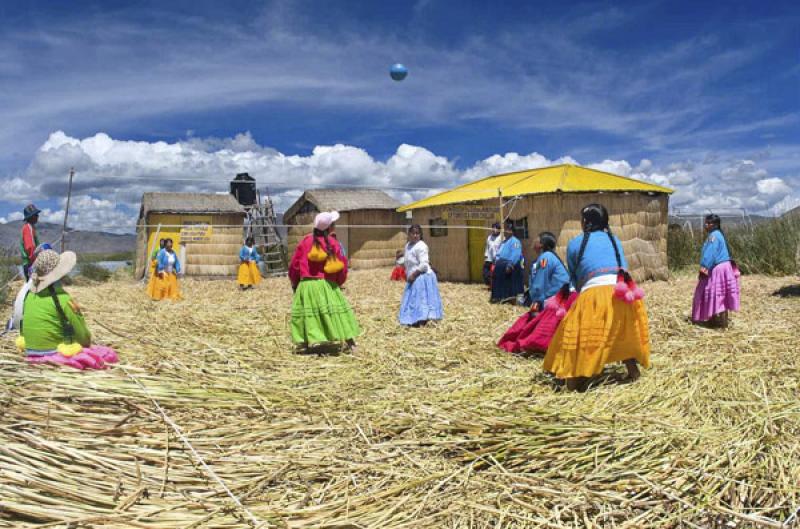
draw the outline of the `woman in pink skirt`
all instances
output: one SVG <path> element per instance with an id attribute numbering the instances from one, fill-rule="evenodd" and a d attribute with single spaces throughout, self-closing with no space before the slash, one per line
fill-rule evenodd
<path id="1" fill-rule="evenodd" d="M 740 304 L 739 270 L 732 258 L 724 235 L 720 228 L 721 223 L 719 215 L 712 214 L 705 216 L 705 231 L 709 234 L 703 246 L 700 266 L 699 279 L 694 296 L 692 312 L 692 322 L 697 323 L 705 323 L 713 327 L 724 328 L 728 327 L 728 311 L 738 311 Z"/>
<path id="2" fill-rule="evenodd" d="M 523 315 L 507 330 L 498 343 L 499 347 L 511 353 L 520 354 L 542 353 L 546 351 L 558 325 L 577 296 L 569 287 L 570 277 L 564 264 L 555 252 L 556 238 L 551 232 L 541 232 L 534 246 L 539 255 L 532 267 L 529 281 L 530 311 Z"/>

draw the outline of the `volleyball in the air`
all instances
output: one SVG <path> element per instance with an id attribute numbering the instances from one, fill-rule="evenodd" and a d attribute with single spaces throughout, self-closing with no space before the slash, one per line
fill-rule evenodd
<path id="1" fill-rule="evenodd" d="M 408 74 L 408 70 L 404 65 L 400 63 L 396 63 L 391 66 L 390 71 L 390 75 L 393 80 L 397 81 L 401 81 L 405 79 Z"/>

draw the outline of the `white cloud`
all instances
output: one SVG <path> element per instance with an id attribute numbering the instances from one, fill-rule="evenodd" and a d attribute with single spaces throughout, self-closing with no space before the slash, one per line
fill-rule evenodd
<path id="1" fill-rule="evenodd" d="M 463 169 L 457 168 L 455 162 L 420 146 L 401 144 L 386 161 L 377 160 L 362 148 L 340 144 L 316 147 L 307 155 L 286 155 L 274 149 L 258 145 L 248 132 L 229 138 L 195 138 L 175 143 L 117 140 L 102 132 L 80 140 L 57 130 L 37 151 L 27 171 L 22 175 L 0 181 L 3 188 L 10 190 L 11 201 L 61 199 L 61 210 L 43 212 L 43 220 L 60 222 L 63 217 L 63 205 L 69 168 L 76 167 L 70 225 L 75 228 L 131 232 L 143 191 L 227 191 L 229 179 L 239 172 L 248 172 L 257 178 L 260 186 L 269 186 L 278 211 L 285 210 L 306 188 L 329 186 L 372 186 L 385 189 L 402 202 L 408 202 L 438 191 L 485 176 L 563 163 L 579 163 L 569 155 L 552 160 L 539 153 L 491 155 Z M 652 182 L 675 189 L 670 205 L 696 211 L 718 208 L 744 208 L 753 213 L 769 211 L 792 195 L 792 181 L 769 174 L 758 159 L 727 159 L 717 156 L 707 156 L 700 160 L 686 160 L 660 166 L 646 159 L 635 164 L 625 160 L 606 159 L 586 165 L 608 172 Z"/>
<path id="2" fill-rule="evenodd" d="M 420 186 L 432 187 L 438 185 L 449 186 L 458 176 L 458 172 L 455 168 L 453 163 L 445 157 L 436 155 L 427 149 L 402 143 L 398 148 L 396 153 L 385 163 L 387 180 L 409 187 Z"/>
<path id="3" fill-rule="evenodd" d="M 791 192 L 791 189 L 781 178 L 773 177 L 771 178 L 766 178 L 758 181 L 757 186 L 758 192 L 765 195 L 778 196 L 782 199 Z"/>
<path id="4" fill-rule="evenodd" d="M 23 220 L 24 216 L 22 213 L 14 211 L 16 212 L 12 212 L 5 217 L 0 217 L 0 224 L 4 224 L 20 220 Z"/>
<path id="5" fill-rule="evenodd" d="M 84 229 L 96 231 L 131 232 L 135 229 L 135 216 L 122 209 L 118 208 L 118 204 L 113 201 L 98 198 L 87 195 L 72 196 L 70 204 L 69 219 L 69 227 L 75 229 Z M 63 223 L 65 209 L 60 209 L 56 211 L 45 210 L 40 218 L 45 222 Z M 63 208 L 65 200 L 61 200 Z"/>
<path id="6" fill-rule="evenodd" d="M 783 199 L 774 205 L 771 212 L 776 215 L 780 215 L 786 212 L 795 208 L 800 207 L 800 193 L 792 196 L 787 196 Z"/>
<path id="7" fill-rule="evenodd" d="M 590 164 L 589 167 L 599 170 L 623 176 L 630 176 L 633 169 L 628 161 L 622 160 L 604 160 L 603 162 Z"/>
<path id="8" fill-rule="evenodd" d="M 526 155 L 522 155 L 512 152 L 501 155 L 493 155 L 477 162 L 470 168 L 464 171 L 460 180 L 466 181 L 470 181 L 483 177 L 529 169 L 544 167 L 551 165 L 565 163 L 577 163 L 574 159 L 568 156 L 562 157 L 556 160 L 550 160 L 544 156 L 535 152 Z"/>

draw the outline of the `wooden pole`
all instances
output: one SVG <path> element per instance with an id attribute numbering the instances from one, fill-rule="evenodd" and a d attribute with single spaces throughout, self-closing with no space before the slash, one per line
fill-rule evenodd
<path id="1" fill-rule="evenodd" d="M 65 234 L 67 226 L 70 203 L 73 179 L 74 175 L 74 168 L 70 168 L 69 178 L 68 191 L 65 209 L 64 219 L 62 228 L 61 245 L 61 253 L 65 252 Z"/>
<path id="2" fill-rule="evenodd" d="M 505 240 L 504 229 L 505 222 L 503 209 L 504 209 L 503 203 L 502 190 L 501 188 L 498 188 L 499 208 L 500 219 L 499 219 L 501 230 L 501 240 Z"/>
<path id="3" fill-rule="evenodd" d="M 155 248 L 159 243 L 158 241 L 161 227 L 161 223 L 159 223 L 156 230 L 155 234 L 153 238 L 153 245 L 148 246 L 149 237 L 147 234 L 147 227 L 144 228 L 145 232 L 144 251 L 144 259 L 145 267 L 143 275 L 143 282 L 150 278 L 149 277 L 150 262 L 151 258 L 150 256 Z"/>

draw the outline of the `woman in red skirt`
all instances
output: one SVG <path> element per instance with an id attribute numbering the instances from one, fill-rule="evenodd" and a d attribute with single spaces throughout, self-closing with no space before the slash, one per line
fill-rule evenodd
<path id="1" fill-rule="evenodd" d="M 541 232 L 534 246 L 539 255 L 531 270 L 529 282 L 529 293 L 531 301 L 530 311 L 519 318 L 506 332 L 497 345 L 507 351 L 515 354 L 534 353 L 544 353 L 561 320 L 577 295 L 569 289 L 570 278 L 565 266 L 555 252 L 556 238 L 551 232 Z"/>

